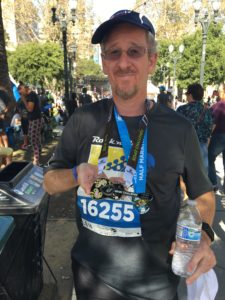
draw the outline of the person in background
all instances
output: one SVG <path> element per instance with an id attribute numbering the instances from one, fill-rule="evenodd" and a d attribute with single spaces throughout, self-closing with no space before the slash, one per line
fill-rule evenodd
<path id="1" fill-rule="evenodd" d="M 172 95 L 167 94 L 163 93 L 159 93 L 161 94 L 158 94 L 157 98 L 157 102 L 168 107 L 172 109 L 174 109 L 173 99 Z"/>
<path id="2" fill-rule="evenodd" d="M 13 133 L 14 148 L 20 141 L 21 131 L 21 117 L 19 113 L 18 107 L 16 106 L 13 117 L 12 118 L 10 124 L 10 128 L 12 129 Z"/>
<path id="3" fill-rule="evenodd" d="M 214 120 L 215 128 L 212 133 L 212 136 L 210 140 L 208 151 L 209 167 L 208 174 L 211 181 L 213 185 L 214 189 L 215 192 L 220 193 L 218 185 L 216 172 L 215 161 L 218 156 L 222 153 L 223 165 L 223 193 L 225 193 L 225 101 L 223 100 L 218 96 L 217 97 L 217 103 L 212 106 L 211 108 Z"/>
<path id="4" fill-rule="evenodd" d="M 157 61 L 157 53 L 154 26 L 145 16 L 134 11 L 124 10 L 117 12 L 97 28 L 92 38 L 93 45 L 100 43 L 103 71 L 108 77 L 112 91 L 112 98 L 103 100 L 78 108 L 66 124 L 60 141 L 44 175 L 44 187 L 49 194 L 56 194 L 78 186 L 76 199 L 79 234 L 71 254 L 77 300 L 121 300 L 130 299 L 173 300 L 177 299 L 177 290 L 179 279 L 171 270 L 171 261 L 181 198 L 179 177 L 183 175 L 189 197 L 195 199 L 203 221 L 211 225 L 215 211 L 215 197 L 201 158 L 200 150 L 195 130 L 189 121 L 171 109 L 147 99 L 147 82 L 150 74 L 154 72 Z M 216 264 L 215 256 L 210 247 L 211 240 L 206 232 L 202 231 L 200 245 L 188 266 L 189 271 L 193 273 L 186 280 L 188 284 L 193 283 L 199 276 L 212 268 Z"/>
<path id="5" fill-rule="evenodd" d="M 160 85 L 162 86 L 159 86 L 159 94 L 166 94 L 166 87 L 164 85 Z"/>
<path id="6" fill-rule="evenodd" d="M 23 150 L 27 150 L 29 145 L 29 141 L 28 132 L 29 127 L 28 112 L 21 98 L 20 99 L 17 103 L 18 110 L 21 118 L 21 126 L 23 137 L 23 144 L 21 145 L 21 149 Z"/>
<path id="7" fill-rule="evenodd" d="M 78 106 L 77 103 L 76 94 L 77 93 L 73 92 L 71 93 L 71 97 L 68 102 L 68 111 L 69 117 L 73 114 L 75 110 Z"/>
<path id="8" fill-rule="evenodd" d="M 81 95 L 79 97 L 79 106 L 81 107 L 87 104 L 93 103 L 92 102 L 92 98 L 87 92 L 87 88 L 85 87 L 83 87 Z"/>
<path id="9" fill-rule="evenodd" d="M 213 127 L 213 120 L 211 111 L 208 109 L 206 109 L 203 103 L 204 89 L 199 83 L 195 83 L 188 86 L 186 94 L 188 103 L 177 108 L 177 112 L 181 114 L 187 118 L 191 122 L 195 129 L 199 140 L 202 156 L 206 170 L 208 171 L 208 146 L 210 138 L 212 133 Z"/>
<path id="10" fill-rule="evenodd" d="M 14 112 L 13 116 L 11 120 L 10 126 L 14 128 L 14 131 L 18 132 L 19 130 L 20 132 L 21 124 L 21 117 L 18 109 L 17 106 Z"/>
<path id="11" fill-rule="evenodd" d="M 29 140 L 33 148 L 34 153 L 33 162 L 34 165 L 39 165 L 39 162 L 41 150 L 41 130 L 42 122 L 41 113 L 40 102 L 38 96 L 34 91 L 30 90 L 30 88 L 22 83 L 20 83 L 18 87 L 18 90 L 21 96 L 21 98 L 26 109 L 28 113 L 27 116 L 28 116 L 29 124 L 29 130 L 28 132 Z"/>
<path id="12" fill-rule="evenodd" d="M 0 147 L 9 147 L 9 144 L 8 137 L 5 130 L 6 130 L 5 121 L 6 115 L 8 111 L 8 106 L 10 102 L 10 98 L 5 88 L 4 87 L 0 87 Z"/>
<path id="13" fill-rule="evenodd" d="M 57 104 L 53 104 L 53 110 L 52 114 L 53 112 L 53 117 L 54 117 L 57 124 L 59 125 L 61 121 L 62 123 L 63 121 L 63 119 L 60 114 L 61 109 L 60 105 L 56 103 Z"/>

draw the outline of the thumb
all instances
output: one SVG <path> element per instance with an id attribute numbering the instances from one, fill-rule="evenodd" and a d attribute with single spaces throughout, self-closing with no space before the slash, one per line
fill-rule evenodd
<path id="1" fill-rule="evenodd" d="M 171 248 L 169 252 L 169 254 L 173 255 L 175 250 L 176 242 L 172 242 Z"/>

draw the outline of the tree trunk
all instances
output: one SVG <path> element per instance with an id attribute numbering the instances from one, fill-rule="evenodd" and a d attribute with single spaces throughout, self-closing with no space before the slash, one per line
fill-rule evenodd
<path id="1" fill-rule="evenodd" d="M 7 91 L 10 96 L 11 101 L 10 106 L 11 107 L 13 107 L 15 103 L 15 102 L 12 91 L 9 76 L 8 64 L 7 59 L 7 55 L 5 45 L 4 30 L 2 13 L 1 0 L 0 1 L 0 87 L 2 87 L 7 90 Z"/>

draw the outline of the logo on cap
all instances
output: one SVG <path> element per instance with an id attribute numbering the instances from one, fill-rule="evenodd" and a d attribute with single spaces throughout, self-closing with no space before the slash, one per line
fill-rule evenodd
<path id="1" fill-rule="evenodd" d="M 130 10 L 121 10 L 117 12 L 110 17 L 110 20 L 115 18 L 116 17 L 127 14 L 133 12 Z"/>

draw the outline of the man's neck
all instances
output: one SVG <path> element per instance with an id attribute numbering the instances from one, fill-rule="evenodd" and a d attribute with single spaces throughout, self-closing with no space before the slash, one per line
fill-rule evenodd
<path id="1" fill-rule="evenodd" d="M 115 98 L 113 98 L 113 100 L 116 106 L 118 113 L 122 116 L 138 116 L 143 115 L 146 111 L 145 97 L 139 100 L 137 98 L 124 100 L 120 99 L 117 97 Z"/>

